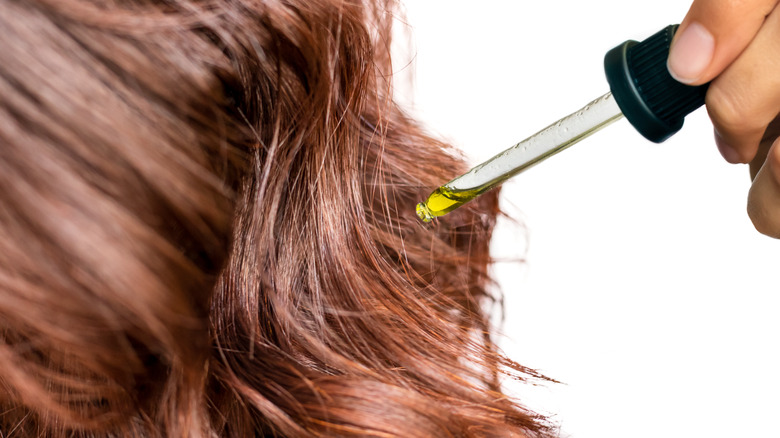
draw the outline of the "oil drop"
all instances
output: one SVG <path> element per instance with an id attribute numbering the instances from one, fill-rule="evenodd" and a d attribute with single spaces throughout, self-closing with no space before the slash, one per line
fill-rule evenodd
<path id="1" fill-rule="evenodd" d="M 418 217 L 424 222 L 431 222 L 434 217 L 441 216 L 457 208 L 490 189 L 488 186 L 482 190 L 477 189 L 471 190 L 453 190 L 445 186 L 438 188 L 428 197 L 426 201 L 419 203 L 416 208 Z"/>

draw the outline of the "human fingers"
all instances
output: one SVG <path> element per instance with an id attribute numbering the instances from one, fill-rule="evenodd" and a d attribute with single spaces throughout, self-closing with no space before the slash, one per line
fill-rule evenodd
<path id="1" fill-rule="evenodd" d="M 746 163 L 752 161 L 756 155 L 761 138 L 770 133 L 767 128 L 780 112 L 780 34 L 780 8 L 775 8 L 768 17 L 748 46 L 711 84 L 706 97 L 707 109 L 714 126 L 716 143 L 721 153 L 727 161 L 734 163 Z"/>
<path id="2" fill-rule="evenodd" d="M 747 211 L 756 229 L 760 232 L 771 237 L 780 238 L 780 141 L 775 141 L 769 150 L 763 165 L 756 175 L 748 195 L 748 202 Z"/>
<path id="3" fill-rule="evenodd" d="M 702 84 L 712 80 L 730 65 L 749 44 L 763 24 L 765 19 L 775 7 L 777 0 L 695 0 L 686 16 L 680 25 L 672 43 L 668 63 L 670 74 L 681 82 L 694 85 Z"/>
<path id="4" fill-rule="evenodd" d="M 758 150 L 755 156 L 749 164 L 749 169 L 751 181 L 755 179 L 758 172 L 763 165 L 766 159 L 773 142 L 780 137 L 780 117 L 776 117 L 769 125 L 764 133 L 764 135 L 760 141 Z"/>

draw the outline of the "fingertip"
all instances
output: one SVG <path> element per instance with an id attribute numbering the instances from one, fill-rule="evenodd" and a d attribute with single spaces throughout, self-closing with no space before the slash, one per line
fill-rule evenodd
<path id="1" fill-rule="evenodd" d="M 724 159 L 728 162 L 732 164 L 739 164 L 744 162 L 740 154 L 737 149 L 733 146 L 726 140 L 716 131 L 715 131 L 714 135 L 715 143 L 720 153 Z"/>
<path id="2" fill-rule="evenodd" d="M 776 143 L 770 151 L 764 164 L 759 171 L 755 178 L 748 194 L 747 213 L 757 231 L 765 235 L 776 238 L 780 238 L 780 149 Z"/>
<path id="3" fill-rule="evenodd" d="M 750 147 L 744 145 L 750 145 L 758 142 L 750 140 L 751 137 L 741 137 L 737 140 L 723 135 L 715 128 L 714 135 L 715 143 L 720 153 L 725 160 L 732 164 L 743 164 L 750 163 L 756 154 L 756 147 Z"/>
<path id="4" fill-rule="evenodd" d="M 767 167 L 767 169 L 780 193 L 780 138 L 774 142 L 767 155 L 764 167 Z"/>
<path id="5" fill-rule="evenodd" d="M 693 84 L 702 82 L 703 77 L 712 61 L 715 50 L 715 39 L 711 32 L 703 25 L 698 22 L 694 21 L 681 28 L 672 43 L 667 61 L 667 67 L 672 77 L 683 84 Z"/>

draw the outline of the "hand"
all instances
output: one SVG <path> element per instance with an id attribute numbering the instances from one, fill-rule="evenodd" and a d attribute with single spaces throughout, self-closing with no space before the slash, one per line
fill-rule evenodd
<path id="1" fill-rule="evenodd" d="M 780 141 L 776 141 L 780 133 L 780 28 L 780 10 L 777 6 L 779 0 L 694 0 L 673 41 L 668 62 L 670 73 L 683 83 L 698 84 L 712 81 L 706 97 L 706 106 L 715 129 L 715 141 L 723 157 L 731 163 L 750 163 L 753 184 L 748 195 L 748 213 L 756 229 L 763 234 L 780 238 Z"/>

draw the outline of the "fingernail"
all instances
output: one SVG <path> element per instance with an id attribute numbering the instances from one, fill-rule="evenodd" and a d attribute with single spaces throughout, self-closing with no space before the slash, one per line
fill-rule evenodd
<path id="1" fill-rule="evenodd" d="M 670 74 L 678 81 L 684 83 L 690 83 L 700 78 L 711 62 L 714 51 L 714 38 L 704 26 L 696 22 L 691 22 L 678 37 L 671 48 L 667 64 Z"/>
<path id="2" fill-rule="evenodd" d="M 725 160 L 730 163 L 736 164 L 741 162 L 741 157 L 737 150 L 727 142 L 715 131 L 715 142 L 719 151 Z"/>

